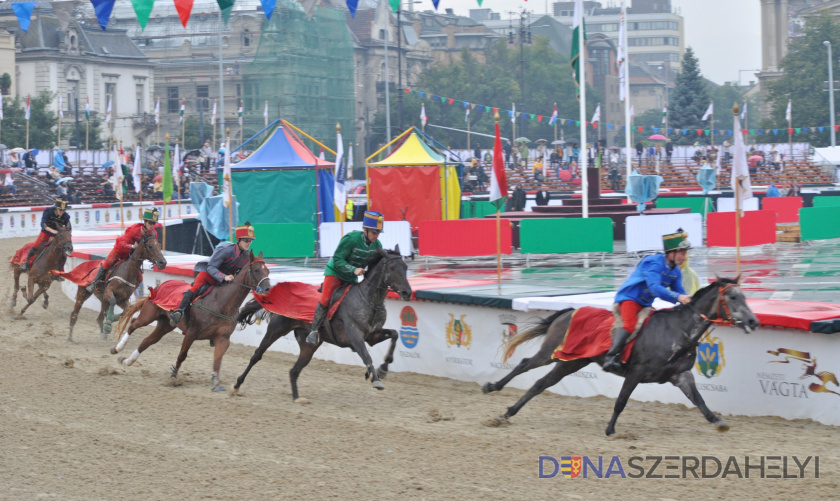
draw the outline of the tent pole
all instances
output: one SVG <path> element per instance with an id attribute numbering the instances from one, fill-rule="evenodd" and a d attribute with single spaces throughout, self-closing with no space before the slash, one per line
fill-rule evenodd
<path id="1" fill-rule="evenodd" d="M 396 137 L 392 141 L 381 148 L 367 158 L 365 162 L 368 162 L 388 147 L 395 143 L 415 129 L 413 125 L 403 133 Z"/>
<path id="2" fill-rule="evenodd" d="M 334 155 L 338 154 L 333 150 L 319 141 L 309 135 L 292 124 L 281 118 L 281 122 L 290 127 L 323 148 L 327 151 Z"/>

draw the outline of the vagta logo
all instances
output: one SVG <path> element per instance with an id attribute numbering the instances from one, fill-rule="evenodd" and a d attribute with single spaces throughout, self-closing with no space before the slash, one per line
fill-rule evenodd
<path id="1" fill-rule="evenodd" d="M 26 217 L 25 215 L 21 215 L 21 227 L 24 228 L 25 228 L 26 221 Z"/>
<path id="2" fill-rule="evenodd" d="M 399 331 L 402 344 L 407 348 L 412 349 L 417 345 L 419 338 L 419 331 L 417 327 L 417 316 L 415 310 L 409 306 L 405 306 L 400 313 L 400 317 L 401 325 Z"/>
<path id="3" fill-rule="evenodd" d="M 471 329 L 465 320 L 466 315 L 460 315 L 460 319 L 456 319 L 454 314 L 449 313 L 450 319 L 446 326 L 446 340 L 448 345 L 450 346 L 454 345 L 458 347 L 464 347 L 469 349 L 471 342 Z"/>
<path id="4" fill-rule="evenodd" d="M 75 224 L 79 225 L 79 213 L 78 211 L 74 211 L 74 220 Z"/>
<path id="5" fill-rule="evenodd" d="M 32 213 L 31 216 L 31 221 L 33 228 L 37 223 L 37 215 L 34 213 Z"/>
<path id="6" fill-rule="evenodd" d="M 612 456 L 605 472 L 604 467 L 604 457 L 591 458 L 587 456 L 561 456 L 559 462 L 553 456 L 539 456 L 539 478 L 554 478 L 559 471 L 563 477 L 572 479 L 580 477 L 583 478 L 608 478 L 612 476 L 626 477 L 620 458 L 617 456 Z"/>
<path id="7" fill-rule="evenodd" d="M 725 366 L 724 349 L 722 341 L 716 337 L 711 337 L 709 331 L 706 331 L 700 339 L 697 350 L 697 356 L 695 366 L 698 373 L 708 378 L 717 377 Z"/>
<path id="8" fill-rule="evenodd" d="M 129 208 L 127 212 L 127 217 L 126 221 L 131 221 L 133 220 L 132 215 L 132 209 Z"/>
<path id="9" fill-rule="evenodd" d="M 109 223 L 110 221 L 110 212 L 106 210 L 104 214 L 104 217 L 105 223 Z"/>
<path id="10" fill-rule="evenodd" d="M 811 392 L 818 393 L 831 393 L 840 396 L 837 390 L 840 386 L 837 376 L 834 373 L 826 371 L 816 371 L 817 363 L 816 357 L 812 357 L 810 353 L 786 348 L 780 348 L 776 351 L 768 350 L 767 353 L 779 357 L 783 358 L 783 360 L 772 360 L 768 363 L 779 363 L 788 364 L 791 360 L 798 361 L 803 363 L 802 367 L 804 372 L 799 379 L 805 379 L 811 377 L 816 378 L 819 382 L 813 382 L 807 386 Z M 830 382 L 834 388 L 828 387 Z"/>
<path id="11" fill-rule="evenodd" d="M 99 223 L 100 219 L 100 211 L 98 210 L 96 210 L 94 214 L 95 216 L 95 222 L 98 223 Z"/>
<path id="12" fill-rule="evenodd" d="M 502 340 L 503 344 L 507 343 L 512 337 L 516 336 L 518 332 L 517 321 L 517 316 L 510 314 L 502 314 L 498 316 L 502 327 L 502 332 L 501 330 Z M 509 355 L 513 355 L 512 351 Z"/>

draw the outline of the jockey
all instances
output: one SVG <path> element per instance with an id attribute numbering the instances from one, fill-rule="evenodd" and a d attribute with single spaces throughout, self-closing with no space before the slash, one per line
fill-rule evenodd
<path id="1" fill-rule="evenodd" d="M 373 211 L 365 211 L 363 221 L 363 231 L 353 231 L 342 237 L 331 260 L 326 264 L 325 277 L 322 287 L 322 294 L 314 315 L 311 331 L 305 341 L 310 344 L 319 344 L 318 332 L 325 318 L 334 291 L 344 283 L 358 283 L 358 277 L 365 273 L 364 268 L 370 256 L 382 249 L 382 244 L 378 241 L 379 235 L 383 230 L 384 217 L 381 213 Z"/>
<path id="2" fill-rule="evenodd" d="M 156 229 L 162 226 L 157 222 L 159 215 L 158 209 L 154 208 L 146 208 L 142 215 L 142 223 L 137 223 L 128 227 L 123 235 L 118 238 L 113 248 L 98 270 L 93 282 L 86 287 L 87 291 L 92 293 L 95 289 L 105 278 L 108 270 L 118 261 L 127 259 L 132 251 L 136 247 L 138 242 L 147 234 L 151 232 L 157 239 L 157 233 Z"/>
<path id="3" fill-rule="evenodd" d="M 679 267 L 686 259 L 690 245 L 686 232 L 679 228 L 677 233 L 663 235 L 664 254 L 659 253 L 648 256 L 641 261 L 631 275 L 618 290 L 615 300 L 621 314 L 621 325 L 616 328 L 611 347 L 607 353 L 603 370 L 617 374 L 621 372 L 621 353 L 629 334 L 633 332 L 637 324 L 637 317 L 642 308 L 651 306 L 656 297 L 669 302 L 687 304 L 692 298 L 686 294 L 682 284 L 682 275 Z"/>
<path id="4" fill-rule="evenodd" d="M 185 292 L 177 310 L 173 311 L 170 315 L 170 325 L 174 326 L 182 319 L 199 290 L 202 286 L 232 281 L 239 272 L 249 261 L 250 255 L 248 251 L 251 244 L 255 238 L 254 229 L 247 221 L 244 225 L 236 227 L 235 232 L 236 244 L 229 242 L 223 242 L 217 246 L 209 260 L 197 263 L 194 269 L 197 275 L 190 289 Z"/>
<path id="5" fill-rule="evenodd" d="M 67 205 L 67 201 L 58 197 L 55 201 L 54 207 L 50 207 L 44 210 L 41 220 L 41 231 L 36 240 L 30 248 L 27 256 L 24 260 L 20 267 L 21 271 L 27 271 L 29 259 L 53 236 L 57 234 L 60 226 L 65 226 L 69 229 L 71 224 L 69 214 L 66 213 Z"/>

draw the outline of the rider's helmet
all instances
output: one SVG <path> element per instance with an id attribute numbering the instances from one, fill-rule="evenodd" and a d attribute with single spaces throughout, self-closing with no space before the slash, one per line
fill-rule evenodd
<path id="1" fill-rule="evenodd" d="M 60 198 L 56 198 L 54 206 L 57 209 L 65 210 L 66 211 L 68 207 L 68 201 L 64 199 Z"/>
<path id="2" fill-rule="evenodd" d="M 245 223 L 244 225 L 236 227 L 235 232 L 235 237 L 237 242 L 242 239 L 246 239 L 255 240 L 255 236 L 254 229 L 249 223 Z"/>
<path id="3" fill-rule="evenodd" d="M 153 223 L 157 223 L 159 215 L 159 212 L 157 208 L 147 208 L 143 210 L 142 219 L 144 221 L 148 221 Z"/>
<path id="4" fill-rule="evenodd" d="M 379 212 L 373 211 L 365 211 L 363 221 L 363 228 L 372 230 L 380 233 L 384 231 L 384 215 Z"/>
<path id="5" fill-rule="evenodd" d="M 664 251 L 667 252 L 679 250 L 687 250 L 691 248 L 690 242 L 687 240 L 688 234 L 681 228 L 679 228 L 676 233 L 663 235 L 663 239 Z"/>

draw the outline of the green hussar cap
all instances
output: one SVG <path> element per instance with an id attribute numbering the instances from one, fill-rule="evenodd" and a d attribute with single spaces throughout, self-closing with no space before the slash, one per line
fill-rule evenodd
<path id="1" fill-rule="evenodd" d="M 158 209 L 154 208 L 148 208 L 143 210 L 142 220 L 146 221 L 150 221 L 154 223 L 158 222 L 159 213 Z"/>
<path id="2" fill-rule="evenodd" d="M 663 235 L 663 243 L 665 252 L 676 250 L 686 250 L 691 248 L 690 242 L 687 240 L 688 234 L 680 228 L 675 233 Z"/>

